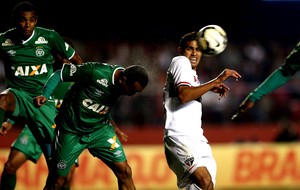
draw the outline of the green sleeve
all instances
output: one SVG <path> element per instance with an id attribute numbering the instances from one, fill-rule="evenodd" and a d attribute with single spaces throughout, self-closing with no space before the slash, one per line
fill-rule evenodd
<path id="1" fill-rule="evenodd" d="M 10 120 L 8 117 L 7 122 L 10 122 L 13 126 L 15 123 L 15 121 L 11 119 Z"/>
<path id="2" fill-rule="evenodd" d="M 246 98 L 254 102 L 259 100 L 265 95 L 280 87 L 286 83 L 291 79 L 294 74 L 300 70 L 300 41 L 296 46 L 286 58 L 284 63 L 278 68 L 253 91 Z"/>
<path id="3" fill-rule="evenodd" d="M 255 89 L 247 96 L 247 100 L 248 99 L 254 102 L 258 101 L 265 95 L 269 93 L 278 88 L 286 83 L 291 79 L 292 75 L 287 75 L 283 74 L 282 69 L 282 67 L 281 67 L 277 69 L 266 79 Z"/>
<path id="4" fill-rule="evenodd" d="M 54 90 L 58 85 L 61 81 L 60 75 L 61 71 L 61 69 L 57 70 L 50 76 L 50 77 L 44 87 L 43 94 L 43 96 L 47 98 L 48 99 L 51 94 L 52 94 Z"/>

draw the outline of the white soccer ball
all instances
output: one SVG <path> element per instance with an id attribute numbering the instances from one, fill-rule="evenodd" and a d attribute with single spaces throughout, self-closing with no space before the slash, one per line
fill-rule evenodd
<path id="1" fill-rule="evenodd" d="M 221 27 L 217 25 L 207 25 L 199 30 L 198 35 L 198 39 L 200 48 L 203 54 L 203 55 L 210 56 L 214 56 L 219 54 L 223 52 L 227 46 L 227 35 L 224 29 Z"/>

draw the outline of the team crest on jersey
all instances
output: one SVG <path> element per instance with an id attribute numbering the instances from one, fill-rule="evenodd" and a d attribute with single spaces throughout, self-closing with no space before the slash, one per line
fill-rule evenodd
<path id="1" fill-rule="evenodd" d="M 60 169 L 65 169 L 66 168 L 66 164 L 64 160 L 62 160 L 57 164 L 57 168 Z"/>
<path id="2" fill-rule="evenodd" d="M 36 56 L 41 57 L 45 55 L 45 53 L 42 47 L 40 46 L 38 47 L 37 47 L 35 52 L 36 54 Z"/>
<path id="3" fill-rule="evenodd" d="M 190 156 L 188 156 L 184 161 L 184 163 L 188 166 L 192 166 L 192 165 L 194 161 L 194 157 Z"/>
<path id="4" fill-rule="evenodd" d="M 35 44 L 48 44 L 48 41 L 44 39 L 46 38 L 43 37 L 39 37 L 35 42 Z"/>
<path id="5" fill-rule="evenodd" d="M 97 83 L 98 83 L 104 86 L 105 87 L 109 86 L 108 85 L 108 80 L 104 78 L 105 79 L 97 79 Z"/>
<path id="6" fill-rule="evenodd" d="M 28 144 L 29 138 L 27 135 L 25 135 L 21 137 L 20 140 L 21 144 L 25 145 Z"/>
<path id="7" fill-rule="evenodd" d="M 6 39 L 4 43 L 0 44 L 3 46 L 14 46 L 15 45 L 12 41 L 11 39 Z"/>

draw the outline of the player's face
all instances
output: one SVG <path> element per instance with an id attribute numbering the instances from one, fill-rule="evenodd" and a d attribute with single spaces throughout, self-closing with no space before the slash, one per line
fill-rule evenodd
<path id="1" fill-rule="evenodd" d="M 193 69 L 196 70 L 196 69 L 200 62 L 201 56 L 202 58 L 202 53 L 199 48 L 198 44 L 196 40 L 192 40 L 194 41 L 188 41 L 184 49 L 180 49 L 179 51 L 180 55 L 183 55 L 187 57 L 190 61 Z"/>
<path id="2" fill-rule="evenodd" d="M 26 12 L 21 12 L 18 19 L 17 19 L 15 24 L 16 24 L 17 29 L 18 29 L 20 34 L 23 39 L 25 39 L 29 38 L 32 34 L 36 25 L 37 21 L 37 16 L 35 12 L 33 11 L 24 11 Z"/>

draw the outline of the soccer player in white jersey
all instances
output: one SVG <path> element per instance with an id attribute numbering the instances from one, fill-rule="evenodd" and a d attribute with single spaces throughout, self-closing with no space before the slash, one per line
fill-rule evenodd
<path id="1" fill-rule="evenodd" d="M 168 69 L 166 81 L 164 88 L 164 99 L 165 119 L 164 142 L 165 154 L 169 167 L 177 175 L 177 185 L 180 189 L 184 188 L 190 190 L 195 189 L 210 190 L 214 190 L 217 167 L 212 151 L 207 139 L 203 134 L 201 114 L 202 116 L 202 111 L 201 96 L 210 91 L 219 94 L 219 99 L 226 96 L 229 89 L 223 82 L 232 76 L 237 80 L 242 77 L 237 71 L 229 69 L 225 69 L 215 78 L 203 84 L 200 84 L 196 70 L 202 57 L 202 53 L 197 40 L 197 32 L 191 32 L 186 34 L 181 38 L 178 49 L 179 56 L 173 58 Z"/>

